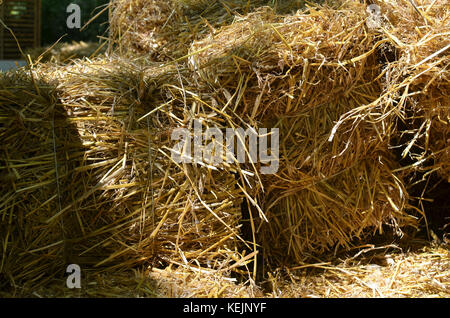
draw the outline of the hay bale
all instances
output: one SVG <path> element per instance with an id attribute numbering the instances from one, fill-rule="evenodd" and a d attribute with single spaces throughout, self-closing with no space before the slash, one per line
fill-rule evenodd
<path id="1" fill-rule="evenodd" d="M 347 247 L 354 238 L 368 236 L 377 230 L 382 231 L 381 224 L 389 224 L 399 231 L 401 226 L 415 225 L 416 219 L 405 211 L 409 199 L 402 181 L 391 171 L 397 167 L 389 150 L 391 136 L 396 134 L 393 117 L 377 122 L 376 117 L 385 115 L 384 107 L 379 101 L 383 86 L 379 49 L 387 40 L 365 25 L 369 16 L 364 5 L 351 1 L 338 9 L 326 7 L 314 8 L 289 16 L 281 16 L 266 8 L 254 12 L 202 40 L 193 42 L 189 64 L 197 77 L 234 98 L 230 103 L 231 113 L 259 127 L 276 127 L 280 129 L 280 169 L 274 176 L 262 176 L 263 187 L 254 192 L 269 220 L 267 225 L 261 224 L 259 239 L 267 261 L 283 262 L 287 256 L 297 262 L 303 262 L 312 254 L 319 254 L 337 245 Z"/>
<path id="2" fill-rule="evenodd" d="M 198 118 L 206 113 L 199 108 L 198 113 L 186 112 L 185 107 L 175 98 L 169 103 L 163 99 L 170 97 L 171 83 L 177 80 L 178 73 L 173 67 L 164 69 L 147 62 L 143 63 L 105 57 L 90 61 L 78 61 L 69 66 L 44 66 L 33 71 L 34 83 L 23 69 L 23 83 L 13 77 L 8 83 L 6 77 L 2 77 L 3 97 L 0 105 L 2 122 L 2 139 L 9 141 L 2 146 L 1 167 L 2 176 L 13 171 L 18 176 L 1 191 L 7 196 L 2 206 L 2 215 L 9 216 L 11 221 L 5 233 L 6 251 L 2 260 L 6 263 L 1 272 L 12 282 L 33 282 L 42 275 L 64 274 L 64 264 L 74 263 L 83 266 L 109 266 L 113 268 L 127 268 L 143 264 L 162 266 L 173 264 L 208 267 L 226 273 L 247 263 L 241 257 L 242 245 L 248 244 L 240 237 L 241 217 L 240 205 L 245 195 L 239 188 L 230 166 L 215 171 L 207 167 L 181 165 L 173 162 L 169 150 L 172 146 L 171 131 L 184 123 L 182 118 Z M 45 100 L 44 93 L 43 78 L 52 83 L 52 95 Z M 31 266 L 37 262 L 45 264 L 28 272 L 14 266 L 20 263 Z M 58 130 L 52 135 L 53 114 L 61 114 L 61 118 L 54 122 Z M 25 151 L 29 144 L 34 144 L 33 150 Z M 17 142 L 25 144 L 18 148 Z"/>
<path id="3" fill-rule="evenodd" d="M 151 55 L 154 60 L 166 61 L 181 57 L 186 55 L 192 41 L 201 38 L 211 32 L 215 32 L 220 26 L 230 24 L 236 14 L 245 14 L 252 11 L 256 8 L 267 5 L 277 9 L 280 13 L 294 11 L 302 7 L 304 2 L 299 0 L 294 1 L 280 0 L 274 1 L 270 0 L 236 0 L 216 1 L 192 0 L 172 0 L 168 1 L 160 0 L 143 1 L 139 0 L 113 0 L 111 4 L 110 33 L 111 42 L 122 55 L 127 53 Z"/>

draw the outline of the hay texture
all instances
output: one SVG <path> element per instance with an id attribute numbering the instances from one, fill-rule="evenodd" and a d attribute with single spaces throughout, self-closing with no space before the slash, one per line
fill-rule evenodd
<path id="1" fill-rule="evenodd" d="M 406 213 L 409 199 L 403 181 L 392 172 L 398 166 L 390 150 L 390 140 L 396 134 L 395 117 L 389 116 L 382 121 L 376 119 L 386 115 L 385 106 L 378 100 L 384 89 L 384 65 L 390 61 L 383 60 L 382 51 L 390 42 L 376 30 L 367 26 L 367 20 L 371 17 L 362 3 L 350 2 L 337 9 L 327 7 L 310 9 L 290 16 L 279 16 L 267 7 L 254 12 L 202 40 L 193 43 L 188 64 L 198 77 L 233 97 L 232 110 L 246 121 L 261 127 L 278 127 L 280 131 L 280 168 L 277 174 L 263 177 L 263 189 L 255 196 L 260 196 L 264 211 L 270 217 L 267 226 L 261 225 L 260 234 L 264 252 L 269 260 L 279 260 L 287 255 L 300 262 L 306 259 L 310 253 L 321 253 L 335 246 L 347 246 L 353 238 L 373 234 L 374 229 L 382 232 L 382 224 L 389 224 L 398 230 L 403 226 L 415 225 L 415 218 Z"/>
<path id="2" fill-rule="evenodd" d="M 113 0 L 111 4 L 110 29 L 111 45 L 115 46 L 121 54 L 141 54 L 150 55 L 154 60 L 166 61 L 182 57 L 187 54 L 192 41 L 200 39 L 210 33 L 214 33 L 221 26 L 230 24 L 237 14 L 244 15 L 262 6 L 271 6 L 281 12 L 292 12 L 302 7 L 304 1 L 268 0 L 237 0 L 215 1 L 193 0 L 152 0 L 148 1 L 136 0 L 131 1 L 125 0 Z"/>
<path id="3" fill-rule="evenodd" d="M 170 151 L 172 147 L 171 132 L 175 127 L 187 125 L 195 118 L 205 115 L 208 111 L 199 107 L 197 112 L 186 112 L 180 92 L 172 82 L 178 80 L 178 72 L 172 68 L 162 69 L 151 64 L 115 58 L 100 58 L 95 60 L 79 61 L 67 67 L 46 65 L 27 72 L 26 69 L 2 77 L 1 131 L 3 143 L 1 156 L 3 236 L 2 272 L 11 284 L 23 280 L 33 281 L 37 275 L 53 275 L 62 274 L 63 265 L 73 263 L 83 266 L 109 266 L 127 268 L 142 264 L 162 265 L 175 264 L 190 266 L 204 266 L 227 273 L 233 268 L 245 265 L 249 258 L 242 258 L 240 244 L 247 244 L 240 236 L 241 203 L 246 194 L 236 185 L 237 180 L 231 170 L 238 174 L 240 167 L 224 167 L 214 170 L 204 166 L 181 165 L 172 160 Z M 28 272 L 19 263 L 31 268 Z"/>
<path id="4" fill-rule="evenodd" d="M 0 268 L 2 289 L 21 283 L 40 284 L 64 273 L 64 264 L 71 263 L 112 270 L 143 266 L 161 268 L 172 265 L 193 272 L 228 275 L 233 271 L 255 278 L 257 272 L 268 270 L 258 265 L 301 264 L 329 250 L 351 247 L 354 238 L 365 240 L 388 225 L 400 236 L 404 227 L 415 226 L 424 212 L 416 208 L 412 214 L 408 175 L 413 171 L 436 171 L 446 179 L 448 168 L 448 8 L 443 1 L 424 1 L 420 8 L 406 1 L 380 2 L 381 15 L 372 15 L 360 1 L 311 6 L 295 13 L 293 2 L 270 2 L 275 9 L 265 5 L 269 1 L 113 1 L 111 5 L 111 37 L 109 54 L 95 59 L 74 60 L 70 65 L 37 64 L 0 76 L 0 135 L 3 142 L 0 146 L 0 202 L 2 253 Z M 177 128 L 192 129 L 197 120 L 206 128 L 278 128 L 280 132 L 279 170 L 273 175 L 260 174 L 260 164 L 225 162 L 213 166 L 204 159 L 191 164 L 173 161 L 171 133 Z M 402 157 L 414 160 L 405 164 Z"/>
<path id="5" fill-rule="evenodd" d="M 418 250 L 401 252 L 390 250 L 386 247 L 379 246 L 376 253 L 360 254 L 355 257 L 350 257 L 336 264 L 328 262 L 319 263 L 293 267 L 283 272 L 273 273 L 269 281 L 272 290 L 270 297 L 300 298 L 447 298 L 449 294 L 449 282 L 450 270 L 448 244 L 439 246 L 428 246 Z M 374 248 L 370 246 L 360 252 L 366 252 Z"/>
<path id="6" fill-rule="evenodd" d="M 391 38 L 399 53 L 399 60 L 389 66 L 389 77 L 387 83 L 387 88 L 392 96 L 388 102 L 399 101 L 395 105 L 401 121 L 406 124 L 406 128 L 401 131 L 403 135 L 402 158 L 410 158 L 411 162 L 424 171 L 434 171 L 445 180 L 449 180 L 450 162 L 449 152 L 450 130 L 450 89 L 449 72 L 450 60 L 449 56 L 450 48 L 450 10 L 446 1 L 422 1 L 420 6 L 402 5 L 400 1 L 382 2 L 387 16 L 392 23 L 392 28 L 384 33 Z"/>
<path id="7" fill-rule="evenodd" d="M 44 63 L 49 62 L 61 64 L 65 64 L 69 63 L 73 60 L 77 59 L 81 59 L 85 57 L 93 58 L 95 55 L 105 53 L 105 44 L 107 43 L 102 44 L 91 42 L 84 42 L 82 41 L 78 42 L 74 41 L 71 43 L 56 43 L 55 45 L 44 47 L 40 47 L 33 49 L 27 50 L 25 54 L 29 55 L 33 62 L 40 62 Z"/>

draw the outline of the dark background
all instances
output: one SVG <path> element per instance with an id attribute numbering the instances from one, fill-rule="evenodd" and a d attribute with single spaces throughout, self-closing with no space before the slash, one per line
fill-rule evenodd
<path id="1" fill-rule="evenodd" d="M 57 41 L 62 35 L 67 34 L 60 42 L 83 41 L 98 41 L 97 35 L 107 36 L 108 20 L 108 10 L 103 13 L 85 29 L 81 33 L 79 29 L 71 29 L 67 28 L 67 17 L 72 13 L 67 13 L 65 8 L 72 3 L 80 5 L 81 11 L 81 28 L 92 17 L 103 9 L 110 0 L 42 0 L 42 23 L 41 46 L 50 45 Z"/>

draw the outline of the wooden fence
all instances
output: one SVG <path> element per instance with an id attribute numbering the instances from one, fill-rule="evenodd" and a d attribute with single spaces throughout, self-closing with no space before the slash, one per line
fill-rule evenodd
<path id="1" fill-rule="evenodd" d="M 0 18 L 7 27 L 11 29 L 18 41 L 22 50 L 35 47 L 40 46 L 41 20 L 41 0 L 0 0 Z M 0 59 L 21 59 L 22 57 L 16 41 L 9 30 L 2 25 L 0 25 Z"/>

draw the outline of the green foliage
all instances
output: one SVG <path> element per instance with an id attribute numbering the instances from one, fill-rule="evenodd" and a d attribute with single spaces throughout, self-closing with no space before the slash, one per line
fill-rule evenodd
<path id="1" fill-rule="evenodd" d="M 67 34 L 62 41 L 66 42 L 77 41 L 98 41 L 97 36 L 106 34 L 108 26 L 107 23 L 108 19 L 108 15 L 107 11 L 105 12 L 89 25 L 87 28 L 80 32 L 80 29 L 71 29 L 67 28 L 67 17 L 71 14 L 66 12 L 67 6 L 72 3 L 80 5 L 81 11 L 81 27 L 91 18 L 100 11 L 110 0 L 42 0 L 42 45 L 50 45 L 57 41 L 62 35 Z"/>

